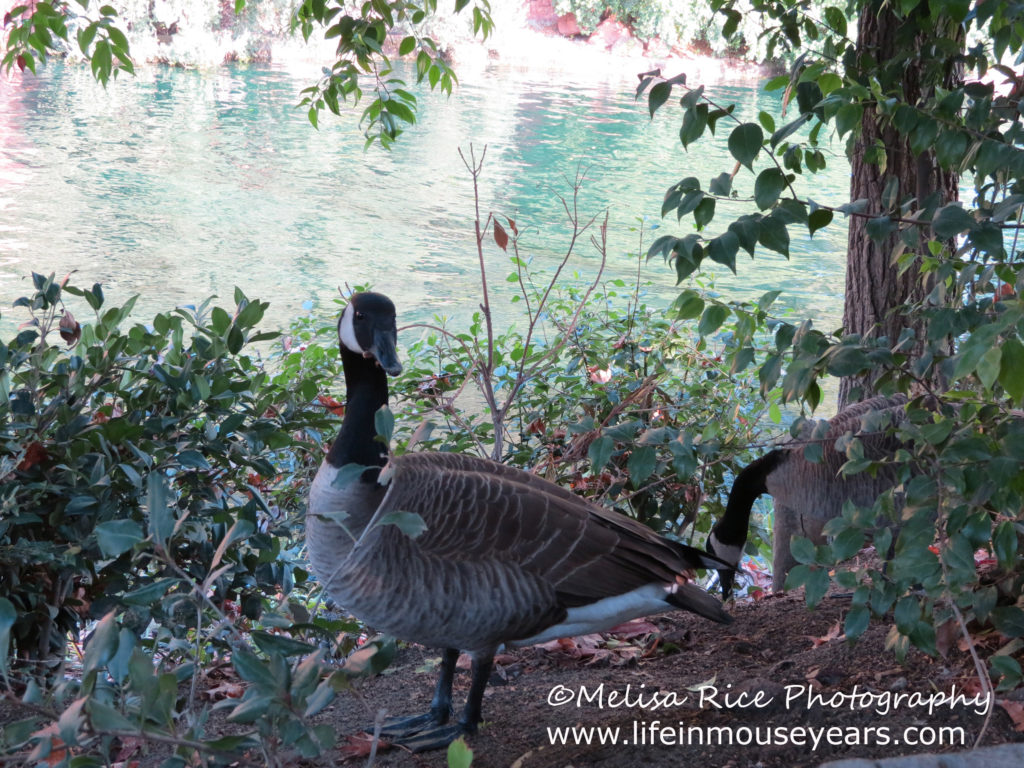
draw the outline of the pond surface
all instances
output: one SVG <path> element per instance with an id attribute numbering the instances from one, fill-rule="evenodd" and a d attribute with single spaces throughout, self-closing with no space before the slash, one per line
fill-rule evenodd
<path id="1" fill-rule="evenodd" d="M 395 297 L 403 317 L 425 321 L 437 312 L 463 319 L 479 302 L 479 271 L 474 241 L 472 183 L 458 152 L 487 152 L 480 192 L 483 210 L 511 216 L 525 233 L 522 249 L 536 267 L 553 268 L 568 244 L 569 230 L 559 196 L 572 196 L 570 180 L 581 170 L 586 178 L 578 200 L 585 219 L 609 211 L 608 275 L 636 279 L 638 253 L 661 233 L 690 231 L 658 216 L 665 188 L 687 175 L 697 175 L 704 182 L 733 166 L 724 144 L 729 130 L 684 152 L 677 137 L 681 112 L 666 107 L 654 122 L 633 98 L 634 72 L 610 81 L 577 82 L 494 67 L 465 76 L 451 99 L 422 91 L 420 120 L 389 153 L 376 148 L 365 151 L 357 113 L 322 117 L 319 132 L 310 126 L 296 96 L 316 75 L 277 67 L 228 68 L 205 72 L 147 67 L 102 89 L 85 69 L 52 65 L 37 76 L 0 81 L 0 297 L 5 335 L 19 317 L 6 309 L 29 288 L 28 272 L 76 272 L 79 286 L 100 282 L 115 301 L 142 294 L 134 315 L 139 320 L 215 293 L 228 305 L 234 286 L 271 303 L 270 322 L 281 327 L 309 306 L 328 307 L 339 286 L 367 283 Z M 751 299 L 772 288 L 784 289 L 781 304 L 835 325 L 841 315 L 845 228 L 821 230 L 813 240 L 794 238 L 792 260 L 767 252 L 752 262 L 741 253 L 736 279 L 720 266 L 715 288 L 729 296 Z M 739 114 L 750 120 L 762 109 L 778 114 L 779 98 L 753 87 L 709 86 L 707 92 L 719 103 L 737 102 Z M 488 238 L 487 260 L 503 322 L 510 321 L 508 259 Z M 840 202 L 848 187 L 848 168 L 842 157 L 833 157 L 830 177 L 815 180 L 815 199 Z M 642 269 L 656 301 L 669 301 L 677 292 L 672 268 L 654 261 Z M 585 236 L 569 269 L 592 275 L 598 259 Z"/>

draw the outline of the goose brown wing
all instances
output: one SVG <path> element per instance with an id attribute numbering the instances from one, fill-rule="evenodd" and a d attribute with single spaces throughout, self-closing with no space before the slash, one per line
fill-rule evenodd
<path id="1" fill-rule="evenodd" d="M 680 574 L 694 567 L 727 567 L 722 563 L 694 549 L 658 536 L 642 524 L 588 502 L 539 477 L 489 461 L 457 454 L 425 453 L 405 455 L 391 461 L 389 488 L 378 512 L 382 515 L 397 511 L 419 514 L 428 528 L 414 540 L 414 548 L 424 556 L 455 560 L 505 563 L 511 571 L 523 571 L 550 584 L 562 605 L 569 607 L 583 605 L 655 582 L 673 583 Z M 405 535 L 396 530 L 382 531 L 383 536 Z"/>

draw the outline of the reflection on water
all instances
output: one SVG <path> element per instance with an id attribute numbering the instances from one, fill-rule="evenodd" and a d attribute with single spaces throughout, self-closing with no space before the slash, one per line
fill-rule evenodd
<path id="1" fill-rule="evenodd" d="M 51 66 L 38 77 L 0 83 L 0 300 L 5 306 L 27 289 L 28 271 L 65 273 L 77 268 L 79 284 L 103 283 L 115 300 L 139 293 L 138 318 L 216 293 L 229 302 L 233 286 L 271 302 L 271 321 L 281 325 L 300 313 L 303 302 L 327 303 L 340 285 L 366 283 L 395 296 L 403 314 L 424 320 L 436 312 L 462 316 L 477 307 L 478 275 L 472 224 L 472 185 L 458 152 L 487 147 L 481 207 L 511 216 L 526 233 L 524 251 L 540 265 L 554 264 L 568 243 L 568 228 L 558 195 L 571 195 L 569 180 L 582 170 L 587 179 L 580 199 L 585 218 L 610 210 L 608 274 L 634 276 L 643 217 L 645 248 L 664 226 L 677 233 L 675 221 L 658 219 L 664 189 L 687 174 L 705 181 L 733 164 L 724 145 L 729 130 L 684 152 L 677 139 L 678 113 L 667 109 L 652 123 L 629 83 L 536 82 L 526 74 L 493 68 L 465 79 L 452 98 L 422 93 L 420 122 L 389 152 L 365 151 L 356 113 L 323 119 L 318 132 L 294 106 L 309 77 L 273 68 L 225 69 L 209 72 L 149 68 L 100 88 L 86 69 Z M 739 278 L 718 274 L 720 291 L 750 299 L 771 288 L 785 288 L 783 303 L 835 324 L 842 310 L 844 229 L 819 232 L 813 241 L 794 237 L 792 261 L 769 253 L 752 262 L 741 256 Z M 709 87 L 718 103 L 736 101 L 745 120 L 763 110 L 778 113 L 778 99 L 749 87 Z M 815 180 L 816 199 L 839 200 L 849 184 L 845 163 L 835 158 L 831 179 Z M 645 270 L 664 300 L 675 295 L 673 272 L 654 262 Z M 500 291 L 510 266 L 492 245 L 488 265 Z M 587 246 L 574 265 L 585 275 L 596 267 L 595 253 Z"/>

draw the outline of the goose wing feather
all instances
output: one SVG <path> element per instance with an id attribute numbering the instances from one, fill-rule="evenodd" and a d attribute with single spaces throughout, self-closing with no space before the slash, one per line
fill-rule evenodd
<path id="1" fill-rule="evenodd" d="M 640 523 L 586 501 L 542 478 L 490 461 L 457 454 L 419 453 L 395 458 L 381 478 L 390 475 L 388 489 L 378 511 L 379 518 L 392 512 L 416 513 L 427 526 L 411 546 L 422 557 L 507 564 L 510 569 L 521 570 L 550 585 L 564 607 L 583 605 L 655 582 L 674 583 L 680 574 L 697 567 L 728 567 L 724 563 L 693 548 L 664 539 Z M 394 526 L 382 526 L 381 537 L 406 536 Z"/>

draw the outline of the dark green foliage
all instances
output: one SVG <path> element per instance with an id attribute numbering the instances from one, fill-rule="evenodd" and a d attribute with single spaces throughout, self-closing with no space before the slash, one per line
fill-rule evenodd
<path id="1" fill-rule="evenodd" d="M 340 375 L 334 315 L 303 318 L 283 337 L 257 329 L 266 306 L 237 292 L 232 310 L 206 304 L 157 315 L 147 326 L 128 324 L 130 305 L 109 307 L 98 284 L 87 290 L 34 274 L 34 293 L 14 303 L 31 318 L 24 329 L 0 348 L 4 394 L 0 495 L 0 649 L 4 693 L 34 706 L 32 717 L 5 726 L 0 749 L 42 760 L 62 743 L 108 761 L 124 737 L 165 745 L 187 761 L 199 755 L 214 765 L 232 763 L 246 752 L 269 765 L 285 765 L 333 747 L 334 734 L 313 719 L 340 689 L 387 666 L 395 643 L 378 639 L 358 647 L 340 670 L 325 673 L 323 642 L 342 654 L 354 649 L 362 627 L 350 620 L 336 621 L 314 610 L 299 547 L 305 492 L 342 406 L 324 392 Z M 467 385 L 479 385 L 485 350 L 491 350 L 491 378 L 503 409 L 499 454 L 506 462 L 542 473 L 600 501 L 611 502 L 666 534 L 700 540 L 712 517 L 698 508 L 705 492 L 719 511 L 726 465 L 719 459 L 751 443 L 761 408 L 741 395 L 751 389 L 746 364 L 730 372 L 722 351 L 743 344 L 752 361 L 772 295 L 758 307 L 727 306 L 697 294 L 702 337 L 669 313 L 645 306 L 636 287 L 613 280 L 599 295 L 573 287 L 546 297 L 544 322 L 488 340 L 481 316 L 462 334 L 429 331 L 417 342 L 403 344 L 405 372 L 394 384 L 394 415 L 378 413 L 378 428 L 401 450 L 431 448 L 492 454 L 496 433 L 490 411 L 450 400 Z M 210 704 L 197 698 L 200 676 L 226 659 L 245 694 L 216 704 L 240 730 L 224 738 L 203 730 Z M 62 676 L 67 639 L 88 628 L 80 671 Z M 529 276 L 518 270 L 509 278 L 524 281 L 520 304 L 538 309 L 543 303 Z M 93 311 L 94 321 L 80 325 L 68 308 L 72 302 L 80 315 Z M 389 520 L 415 536 L 417 521 Z"/>
<path id="2" fill-rule="evenodd" d="M 179 744 L 201 743 L 201 730 L 179 721 L 178 684 L 192 680 L 192 717 L 200 714 L 194 687 L 203 661 L 230 654 L 239 676 L 253 684 L 231 717 L 238 722 L 255 722 L 271 753 L 286 747 L 307 755 L 316 753 L 334 737 L 305 725 L 303 703 L 319 689 L 319 661 L 290 664 L 287 659 L 314 650 L 303 638 L 335 635 L 341 626 L 310 615 L 303 598 L 307 575 L 298 553 L 305 488 L 319 460 L 323 430 L 334 418 L 315 402 L 320 382 L 296 354 L 285 355 L 272 376 L 258 351 L 280 335 L 257 330 L 267 305 L 236 291 L 231 311 L 211 304 L 156 315 L 148 325 L 126 324 L 133 302 L 109 308 L 98 284 L 87 290 L 33 274 L 35 292 L 14 302 L 31 316 L 16 337 L 0 344 L 0 464 L 0 647 L 7 691 L 60 716 L 60 740 L 110 755 L 112 731 L 126 736 L 146 727 Z M 79 679 L 61 679 L 67 640 L 94 618 Z M 44 718 L 4 733 L 4 750 L 33 742 L 37 758 L 45 757 L 53 734 L 34 734 Z M 259 625 L 276 632 L 252 631 L 251 639 L 268 659 L 256 662 L 235 622 Z M 260 743 L 247 736 L 231 746 L 208 743 L 190 748 L 214 754 Z M 75 298 L 84 311 L 94 310 L 93 322 L 79 324 L 65 304 Z"/>

